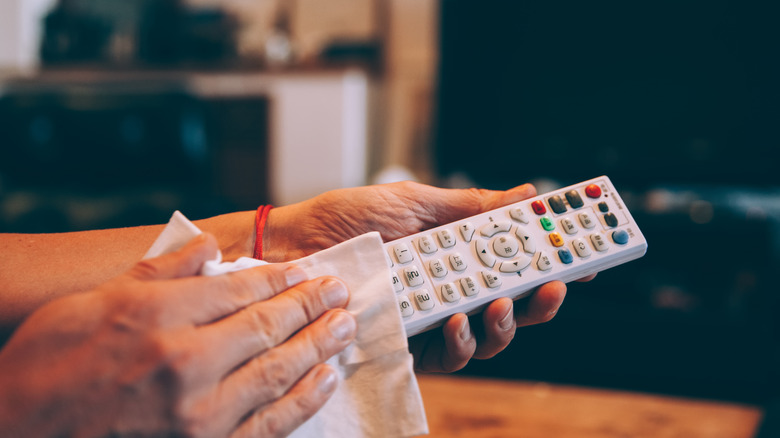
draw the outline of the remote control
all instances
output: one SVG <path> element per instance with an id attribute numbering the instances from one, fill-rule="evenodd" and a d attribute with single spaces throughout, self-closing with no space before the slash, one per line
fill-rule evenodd
<path id="1" fill-rule="evenodd" d="M 602 176 L 590 180 L 396 240 L 384 244 L 392 273 L 392 280 L 397 296 L 407 335 L 412 336 L 439 326 L 450 316 L 456 313 L 474 314 L 499 297 L 523 298 L 539 285 L 554 280 L 569 282 L 643 256 L 648 248 L 645 239 L 608 177 Z"/>

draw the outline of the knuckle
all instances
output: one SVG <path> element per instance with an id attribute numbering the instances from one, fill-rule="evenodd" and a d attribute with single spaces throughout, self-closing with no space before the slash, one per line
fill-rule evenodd
<path id="1" fill-rule="evenodd" d="M 258 379 L 268 391 L 266 396 L 275 401 L 285 395 L 292 384 L 297 380 L 293 370 L 295 367 L 289 365 L 289 362 L 282 360 L 276 356 L 272 351 L 264 361 L 263 365 L 259 369 Z"/>

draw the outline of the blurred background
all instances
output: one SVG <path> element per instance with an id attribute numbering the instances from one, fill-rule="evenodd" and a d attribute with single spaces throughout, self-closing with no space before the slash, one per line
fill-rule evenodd
<path id="1" fill-rule="evenodd" d="M 288 205 L 330 189 L 409 178 L 441 186 L 504 189 L 531 180 L 541 192 L 604 174 L 611 176 L 647 237 L 650 249 L 644 258 L 600 275 L 591 283 L 574 285 L 554 322 L 521 330 L 511 348 L 492 360 L 473 362 L 462 374 L 568 383 L 769 405 L 778 395 L 780 353 L 776 275 L 780 270 L 780 31 L 777 5 L 756 1 L 556 2 L 436 0 L 190 0 L 4 0 L 0 5 L 0 232 L 54 232 L 166 222 L 175 208 L 194 219 L 269 203 Z"/>

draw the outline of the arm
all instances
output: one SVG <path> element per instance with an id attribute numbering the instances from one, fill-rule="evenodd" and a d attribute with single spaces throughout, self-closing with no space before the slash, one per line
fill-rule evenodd
<path id="1" fill-rule="evenodd" d="M 2 305 L 0 309 L 0 328 L 12 329 L 36 309 L 55 298 L 91 289 L 127 271 L 143 256 L 162 230 L 164 225 L 53 234 L 0 234 L 0 272 L 2 279 Z M 233 260 L 241 256 L 251 256 L 255 240 L 253 211 L 222 215 L 194 222 L 200 229 L 217 237 L 225 260 Z"/>

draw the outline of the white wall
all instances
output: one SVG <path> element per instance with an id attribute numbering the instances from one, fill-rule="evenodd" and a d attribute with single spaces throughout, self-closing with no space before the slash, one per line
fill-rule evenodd
<path id="1" fill-rule="evenodd" d="M 35 68 L 38 64 L 42 23 L 42 19 L 54 4 L 56 0 L 0 0 L 0 70 L 29 70 Z"/>

